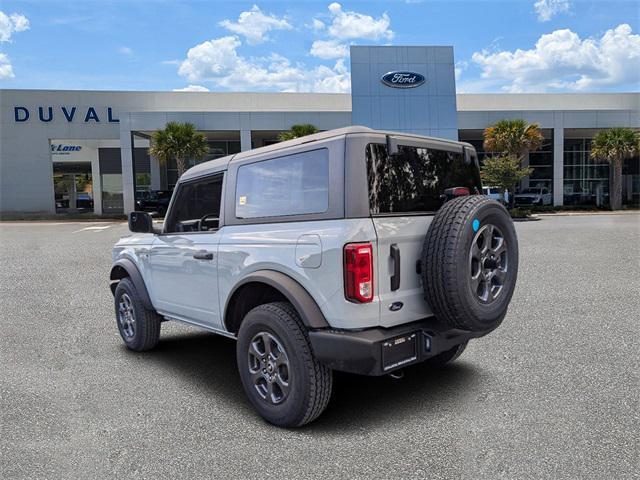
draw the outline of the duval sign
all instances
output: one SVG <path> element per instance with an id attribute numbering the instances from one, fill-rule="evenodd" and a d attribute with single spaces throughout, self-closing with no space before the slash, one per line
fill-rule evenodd
<path id="1" fill-rule="evenodd" d="M 41 106 L 30 109 L 24 106 L 14 106 L 14 119 L 16 123 L 27 122 L 33 115 L 33 118 L 45 123 L 52 122 L 56 116 L 70 123 L 76 121 L 80 121 L 84 123 L 118 123 L 119 119 L 114 117 L 112 106 L 100 109 L 92 106 L 81 109 L 75 106 L 62 106 L 58 107 L 48 106 Z"/>
<path id="2" fill-rule="evenodd" d="M 405 71 L 391 71 L 382 76 L 381 79 L 382 83 L 393 88 L 415 88 L 425 83 L 425 77 L 421 74 L 415 72 Z"/>

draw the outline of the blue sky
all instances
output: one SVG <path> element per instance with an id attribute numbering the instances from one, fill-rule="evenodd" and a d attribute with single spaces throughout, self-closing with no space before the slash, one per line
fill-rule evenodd
<path id="1" fill-rule="evenodd" d="M 19 1 L 3 0 L 0 4 L 0 88 L 142 90 L 207 89 L 213 91 L 299 91 L 344 92 L 349 90 L 348 45 L 454 45 L 458 92 L 590 92 L 639 91 L 640 74 L 639 1 L 526 0 L 512 1 L 439 1 L 425 0 L 316 2 L 312 1 L 262 1 L 250 2 L 186 1 Z"/>

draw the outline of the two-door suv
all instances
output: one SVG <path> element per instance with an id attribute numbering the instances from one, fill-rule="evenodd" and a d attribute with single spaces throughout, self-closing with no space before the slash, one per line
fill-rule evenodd
<path id="1" fill-rule="evenodd" d="M 115 245 L 110 277 L 118 329 L 127 347 L 138 352 L 157 345 L 162 321 L 171 320 L 193 325 L 237 340 L 237 366 L 246 394 L 257 411 L 268 421 L 279 426 L 300 426 L 314 420 L 326 407 L 331 396 L 333 370 L 369 375 L 397 374 L 399 369 L 422 361 L 441 365 L 460 356 L 469 340 L 488 334 L 502 322 L 514 290 L 518 265 L 518 245 L 513 224 L 503 205 L 480 194 L 482 188 L 475 149 L 465 143 L 349 126 L 201 163 L 187 171 L 177 183 L 162 228 L 154 225 L 148 213 L 134 212 L 129 215 L 129 229 L 137 234 L 125 237 Z"/>

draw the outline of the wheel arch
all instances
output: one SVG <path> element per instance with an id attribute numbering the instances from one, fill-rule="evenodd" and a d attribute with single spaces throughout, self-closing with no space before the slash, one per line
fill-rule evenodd
<path id="1" fill-rule="evenodd" d="M 256 306 L 274 301 L 286 301 L 291 303 L 300 316 L 305 326 L 310 329 L 317 329 L 328 328 L 329 325 L 316 302 L 301 284 L 284 273 L 271 270 L 261 270 L 252 273 L 243 278 L 232 290 L 225 305 L 224 314 L 224 327 L 231 333 L 237 333 L 245 314 Z"/>
<path id="2" fill-rule="evenodd" d="M 112 294 L 114 294 L 119 281 L 124 278 L 130 278 L 134 285 L 138 293 L 145 308 L 149 309 L 153 309 L 153 307 L 145 284 L 142 275 L 133 261 L 128 258 L 121 258 L 115 262 L 111 269 L 110 276 L 110 287 Z"/>

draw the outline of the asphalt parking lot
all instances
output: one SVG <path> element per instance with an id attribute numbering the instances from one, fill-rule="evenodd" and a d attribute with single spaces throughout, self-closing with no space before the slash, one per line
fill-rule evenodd
<path id="1" fill-rule="evenodd" d="M 142 354 L 127 352 L 118 336 L 108 282 L 111 244 L 127 231 L 124 224 L 30 223 L 0 223 L 0 314 L 2 341 L 0 461 L 2 478 L 126 478 L 130 477 L 243 478 L 637 478 L 640 455 L 640 215 L 548 216 L 537 222 L 517 223 L 522 259 L 518 286 L 505 324 L 490 336 L 471 343 L 459 361 L 442 370 L 408 369 L 403 380 L 338 375 L 330 407 L 315 423 L 298 430 L 281 430 L 262 422 L 246 400 L 236 371 L 234 341 L 165 322 L 158 350 Z"/>

